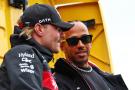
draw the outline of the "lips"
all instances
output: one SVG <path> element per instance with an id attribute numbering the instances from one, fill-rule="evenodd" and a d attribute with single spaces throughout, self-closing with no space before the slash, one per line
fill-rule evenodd
<path id="1" fill-rule="evenodd" d="M 75 55 L 83 56 L 88 54 L 88 52 L 86 51 L 79 51 L 75 53 L 77 54 Z"/>

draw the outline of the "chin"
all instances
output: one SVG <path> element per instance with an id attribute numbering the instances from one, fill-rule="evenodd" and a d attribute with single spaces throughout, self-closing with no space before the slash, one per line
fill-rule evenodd
<path id="1" fill-rule="evenodd" d="M 85 63 L 89 60 L 85 58 L 83 59 L 79 59 L 79 62 Z"/>
<path id="2" fill-rule="evenodd" d="M 87 63 L 89 61 L 87 60 L 84 60 L 80 61 L 73 61 L 73 63 L 79 65 L 83 65 Z"/>
<path id="3" fill-rule="evenodd" d="M 59 53 L 59 50 L 61 49 L 56 49 L 51 51 L 54 53 Z"/>
<path id="4" fill-rule="evenodd" d="M 74 63 L 79 64 L 84 64 L 88 62 L 88 58 L 77 58 L 73 60 Z"/>
<path id="5" fill-rule="evenodd" d="M 52 45 L 51 51 L 54 53 L 58 53 L 60 50 L 60 45 L 58 44 L 53 46 Z"/>
<path id="6" fill-rule="evenodd" d="M 88 59 L 89 58 L 85 55 L 86 56 L 79 56 L 78 55 L 77 60 L 82 61 L 87 61 Z"/>

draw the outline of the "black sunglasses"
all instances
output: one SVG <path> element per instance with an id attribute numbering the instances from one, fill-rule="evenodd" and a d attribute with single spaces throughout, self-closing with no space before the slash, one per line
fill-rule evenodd
<path id="1" fill-rule="evenodd" d="M 80 39 L 82 43 L 85 44 L 91 43 L 92 39 L 92 35 L 83 35 L 83 36 L 79 38 L 75 37 L 73 37 L 66 39 L 67 42 L 69 46 L 76 46 L 78 43 Z"/>

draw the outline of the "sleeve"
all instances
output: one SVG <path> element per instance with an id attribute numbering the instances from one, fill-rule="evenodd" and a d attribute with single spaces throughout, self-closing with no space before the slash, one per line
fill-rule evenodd
<path id="1" fill-rule="evenodd" d="M 111 75 L 105 76 L 106 81 L 110 84 L 108 85 L 112 85 L 110 87 L 114 88 L 112 89 L 115 90 L 128 90 L 128 88 L 125 83 L 121 75 L 119 74 L 117 75 Z"/>
<path id="2" fill-rule="evenodd" d="M 14 49 L 10 51 L 6 54 L 4 58 L 7 70 L 8 75 L 10 80 L 10 90 L 42 90 L 41 84 L 42 80 L 42 66 L 40 61 L 38 57 L 34 52 L 32 49 L 28 49 L 26 50 L 19 48 L 15 49 Z"/>

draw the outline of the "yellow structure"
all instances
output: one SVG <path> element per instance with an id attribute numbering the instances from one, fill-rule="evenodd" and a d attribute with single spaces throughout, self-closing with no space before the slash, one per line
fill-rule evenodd
<path id="1" fill-rule="evenodd" d="M 86 21 L 91 19 L 95 19 L 96 24 L 94 28 L 89 28 L 89 32 L 93 34 L 93 41 L 90 57 L 89 56 L 90 60 L 91 61 L 101 68 L 103 70 L 108 72 L 112 72 L 111 70 L 110 59 L 110 55 L 108 49 L 109 45 L 107 43 L 107 38 L 105 32 L 101 15 L 100 8 L 98 2 L 98 0 L 28 0 L 28 5 L 33 5 L 31 4 L 38 3 L 49 4 L 53 6 L 59 11 L 61 16 L 64 21 L 70 21 L 77 20 Z M 22 11 L 22 10 L 14 8 L 8 5 L 8 0 L 1 0 L 0 7 L 0 64 L 6 51 L 10 48 L 9 39 L 10 34 L 13 32 L 13 27 L 15 24 L 19 16 L 21 15 Z M 52 67 L 57 58 L 62 57 L 64 57 L 64 55 L 61 51 L 59 54 L 55 54 L 55 58 L 54 62 L 50 62 L 50 63 Z"/>

